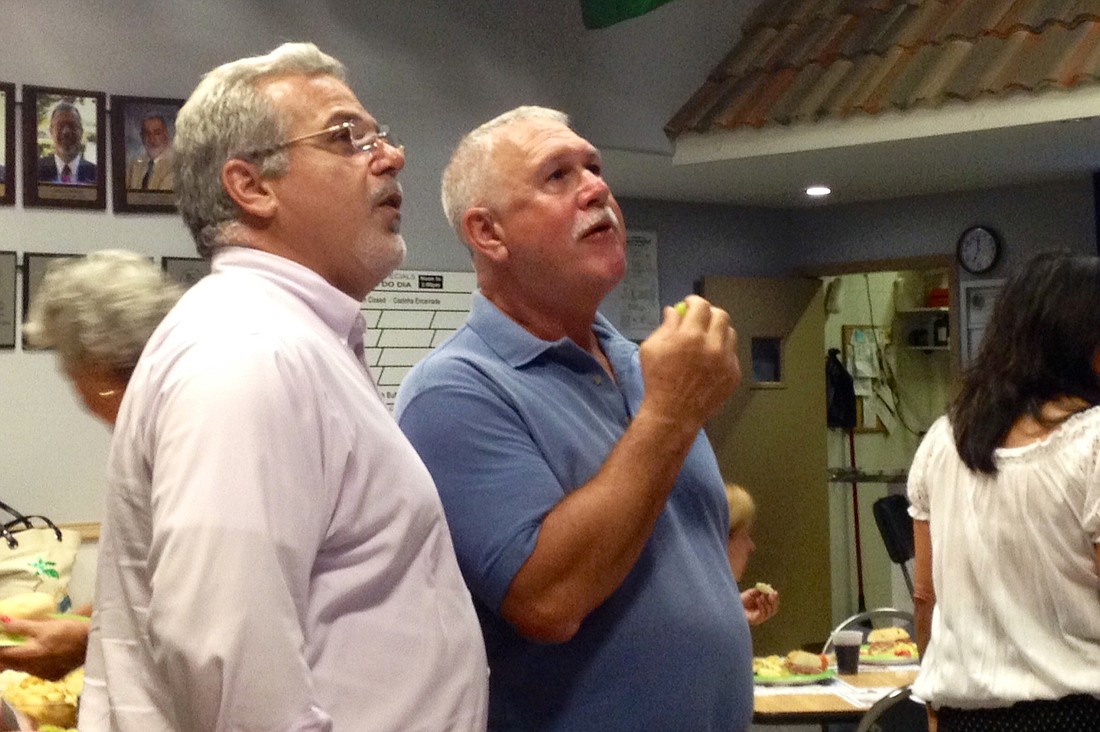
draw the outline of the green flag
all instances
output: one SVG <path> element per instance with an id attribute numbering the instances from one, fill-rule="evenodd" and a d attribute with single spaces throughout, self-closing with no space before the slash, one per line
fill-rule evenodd
<path id="1" fill-rule="evenodd" d="M 585 28 L 592 29 L 605 28 L 621 21 L 642 15 L 672 0 L 580 0 Z"/>

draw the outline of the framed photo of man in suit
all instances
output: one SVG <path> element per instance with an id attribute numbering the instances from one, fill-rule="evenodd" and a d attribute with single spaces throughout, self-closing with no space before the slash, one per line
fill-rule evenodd
<path id="1" fill-rule="evenodd" d="M 104 209 L 106 205 L 106 183 L 105 136 L 106 96 L 103 92 L 31 86 L 25 86 L 23 96 L 23 151 L 24 205 L 33 206 Z"/>
<path id="2" fill-rule="evenodd" d="M 15 86 L 11 83 L 0 82 L 0 205 L 13 205 L 15 201 L 15 190 L 14 181 L 15 175 L 14 134 Z"/>
<path id="3" fill-rule="evenodd" d="M 174 152 L 175 118 L 185 100 L 175 99 L 111 95 L 112 161 L 113 210 L 125 212 L 175 212 L 174 175 Z"/>

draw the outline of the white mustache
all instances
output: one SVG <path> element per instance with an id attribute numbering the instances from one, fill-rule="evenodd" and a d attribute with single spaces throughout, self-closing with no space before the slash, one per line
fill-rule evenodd
<path id="1" fill-rule="evenodd" d="M 619 220 L 613 208 L 606 204 L 603 208 L 588 210 L 575 224 L 572 232 L 574 239 L 579 239 L 594 229 L 601 226 L 608 225 L 617 230 L 619 227 Z"/>

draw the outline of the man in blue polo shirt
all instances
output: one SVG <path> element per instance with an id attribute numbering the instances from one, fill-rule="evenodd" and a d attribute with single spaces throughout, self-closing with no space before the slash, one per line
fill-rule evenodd
<path id="1" fill-rule="evenodd" d="M 443 176 L 445 213 L 472 254 L 480 288 L 465 326 L 408 374 L 398 396 L 397 419 L 431 471 L 440 492 L 461 568 L 480 614 L 490 665 L 490 730 L 648 730 L 747 730 L 752 710 L 751 641 L 741 602 L 726 556 L 728 509 L 716 459 L 701 429 L 741 381 L 728 313 L 690 296 L 684 314 L 666 307 L 662 325 L 639 347 L 622 337 L 596 309 L 625 273 L 625 234 L 622 213 L 601 174 L 599 151 L 571 130 L 563 113 L 523 106 L 481 126 L 462 139 Z"/>

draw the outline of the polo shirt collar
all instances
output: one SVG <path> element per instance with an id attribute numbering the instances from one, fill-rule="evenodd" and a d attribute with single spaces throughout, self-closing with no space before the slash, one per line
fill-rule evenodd
<path id="1" fill-rule="evenodd" d="M 479 291 L 474 291 L 468 326 L 503 360 L 514 368 L 519 368 L 533 361 L 543 354 L 552 352 L 558 360 L 575 360 L 580 356 L 593 361 L 592 356 L 585 351 L 568 337 L 553 341 L 538 338 L 509 317 Z M 616 359 L 613 353 L 617 332 L 608 320 L 598 312 L 592 328 L 610 361 L 615 365 Z"/>

